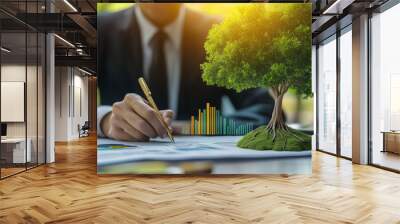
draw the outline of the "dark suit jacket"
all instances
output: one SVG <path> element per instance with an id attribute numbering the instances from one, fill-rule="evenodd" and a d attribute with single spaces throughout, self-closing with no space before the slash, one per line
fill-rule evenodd
<path id="1" fill-rule="evenodd" d="M 208 32 L 212 25 L 218 22 L 216 18 L 202 14 L 198 12 L 187 9 L 183 29 L 181 61 L 182 60 L 180 89 L 179 94 L 179 102 L 177 119 L 189 119 L 191 114 L 197 111 L 198 108 L 204 108 L 206 101 L 220 108 L 221 104 L 221 99 L 223 95 L 228 95 L 237 110 L 241 110 L 235 114 L 235 118 L 255 120 L 258 123 L 264 123 L 269 120 L 270 115 L 272 114 L 273 100 L 265 89 L 256 89 L 243 92 L 239 94 L 233 91 L 222 88 L 210 86 L 206 86 L 201 77 L 201 73 L 200 64 L 203 63 L 205 56 L 204 45 Z M 100 15 L 98 21 L 98 72 L 98 83 L 102 105 L 112 105 L 114 102 L 122 100 L 126 93 L 137 93 L 142 94 L 137 81 L 138 75 L 143 74 L 143 68 L 140 29 L 136 19 L 134 7 L 125 10 L 115 13 Z"/>

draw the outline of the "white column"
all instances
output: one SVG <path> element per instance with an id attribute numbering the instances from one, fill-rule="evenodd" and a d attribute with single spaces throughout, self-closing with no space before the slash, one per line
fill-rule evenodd
<path id="1" fill-rule="evenodd" d="M 55 161 L 55 147 L 54 143 L 55 129 L 55 49 L 54 34 L 47 34 L 46 39 L 46 50 L 47 48 L 46 57 L 47 63 L 46 72 L 47 76 L 46 77 L 46 86 L 47 84 L 46 95 L 47 99 L 46 104 L 46 141 L 47 145 L 46 152 L 46 163 L 51 163 Z"/>
<path id="2" fill-rule="evenodd" d="M 63 67 L 59 66 L 55 68 L 56 78 L 55 76 L 56 83 L 55 96 L 55 141 L 68 141 L 73 138 L 71 134 L 72 116 L 72 95 L 71 91 L 72 86 L 71 67 Z"/>
<path id="3" fill-rule="evenodd" d="M 352 71 L 353 75 L 352 86 L 352 93 L 353 97 L 352 104 L 352 159 L 354 163 L 363 164 L 368 164 L 368 15 L 365 14 L 353 19 L 352 30 L 352 55 Z"/>
<path id="4" fill-rule="evenodd" d="M 54 34 L 50 33 L 46 35 L 46 95 L 46 163 L 50 163 L 55 162 L 55 142 L 54 138 L 55 134 L 55 45 Z M 46 1 L 46 12 L 54 12 L 54 6 L 51 1 Z"/>

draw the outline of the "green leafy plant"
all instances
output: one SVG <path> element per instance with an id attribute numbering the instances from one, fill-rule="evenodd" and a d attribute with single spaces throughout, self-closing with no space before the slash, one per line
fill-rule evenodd
<path id="1" fill-rule="evenodd" d="M 238 92 L 252 88 L 268 88 L 275 102 L 273 113 L 269 122 L 266 126 L 259 128 L 245 136 L 238 144 L 241 147 L 258 149 L 291 150 L 305 150 L 311 141 L 310 137 L 288 127 L 284 120 L 282 105 L 283 96 L 290 88 L 302 95 L 307 96 L 311 95 L 311 4 L 286 3 L 282 4 L 266 4 L 259 3 L 239 7 L 233 14 L 225 18 L 222 23 L 213 26 L 209 33 L 205 43 L 206 61 L 201 66 L 203 73 L 202 77 L 206 84 L 218 86 L 236 90 Z"/>

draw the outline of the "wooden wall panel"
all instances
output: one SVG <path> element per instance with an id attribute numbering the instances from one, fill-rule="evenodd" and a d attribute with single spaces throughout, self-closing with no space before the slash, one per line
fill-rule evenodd
<path id="1" fill-rule="evenodd" d="M 89 103 L 89 121 L 91 125 L 91 132 L 96 132 L 97 128 L 97 84 L 97 77 L 89 77 L 88 81 Z"/>

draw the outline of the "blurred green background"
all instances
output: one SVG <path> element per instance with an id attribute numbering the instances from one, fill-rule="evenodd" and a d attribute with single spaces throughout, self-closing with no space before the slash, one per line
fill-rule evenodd
<path id="1" fill-rule="evenodd" d="M 283 105 L 284 110 L 287 117 L 287 123 L 295 128 L 299 128 L 308 130 L 312 130 L 314 125 L 313 112 L 314 107 L 313 104 L 313 97 L 304 98 L 295 94 L 294 91 L 290 91 L 284 96 Z M 231 12 L 234 8 L 247 3 L 185 3 L 186 7 L 194 10 L 198 10 L 209 14 L 216 15 L 223 17 Z M 136 3 L 97 3 L 97 8 L 98 14 L 105 13 L 110 13 L 119 11 L 133 6 Z M 98 104 L 100 103 L 99 94 L 97 94 L 98 98 L 97 100 Z M 264 3 L 250 3 L 253 4 L 266 4 Z"/>

